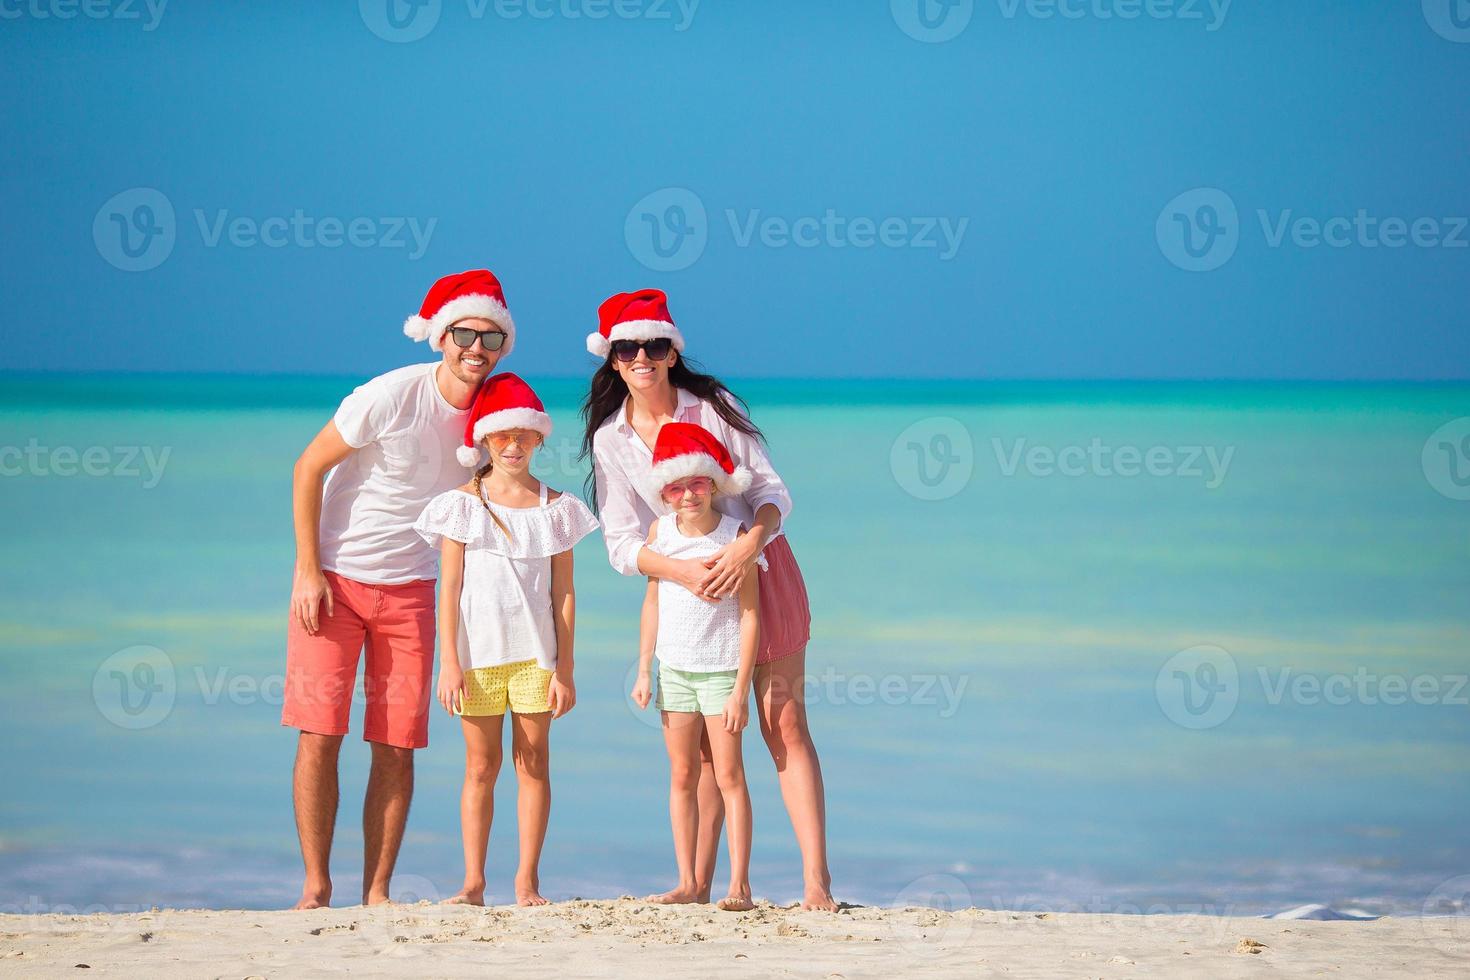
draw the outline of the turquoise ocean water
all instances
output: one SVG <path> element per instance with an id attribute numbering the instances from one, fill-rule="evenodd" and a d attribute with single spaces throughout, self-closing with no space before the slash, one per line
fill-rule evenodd
<path id="1" fill-rule="evenodd" d="M 923 382 L 739 380 L 797 502 L 788 529 L 813 601 L 811 717 L 827 775 L 833 872 L 838 898 L 875 904 L 921 899 L 1010 908 L 1264 912 L 1309 902 L 1416 913 L 1470 870 L 1470 499 L 1470 386 Z M 278 726 L 285 615 L 292 558 L 288 481 L 295 456 L 358 378 L 5 377 L 0 388 L 0 479 L 6 548 L 0 587 L 0 907 L 13 908 L 287 905 L 300 884 L 289 794 L 293 733 Z M 596 536 L 578 548 L 578 707 L 553 733 L 554 808 L 542 879 L 550 897 L 638 895 L 668 883 L 671 871 L 661 737 L 625 697 L 636 646 L 639 583 L 612 573 Z M 451 894 L 460 880 L 457 805 L 462 749 L 455 721 L 437 713 L 418 765 L 417 793 L 395 888 L 405 897 Z M 780 901 L 798 896 L 797 854 L 764 746 L 752 729 L 746 749 L 756 807 L 755 892 Z M 351 903 L 361 862 L 358 816 L 366 759 L 357 713 L 344 751 L 343 805 L 334 860 L 339 903 Z M 559 426 L 536 469 L 552 485 L 579 491 L 575 380 L 535 380 Z M 503 773 L 490 870 L 492 898 L 508 900 L 514 852 L 513 779 Z"/>

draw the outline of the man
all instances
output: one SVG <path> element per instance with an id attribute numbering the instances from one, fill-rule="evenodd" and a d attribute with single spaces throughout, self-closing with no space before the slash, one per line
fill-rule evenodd
<path id="1" fill-rule="evenodd" d="M 440 278 L 430 290 L 418 314 L 405 322 L 404 333 L 443 353 L 440 361 L 404 367 L 370 380 L 350 394 L 296 462 L 292 486 L 296 557 L 287 642 L 287 668 L 282 724 L 299 729 L 292 795 L 306 878 L 297 910 L 328 906 L 332 895 L 329 861 L 338 801 L 338 755 L 348 723 L 360 656 L 366 648 L 364 734 L 373 752 L 363 812 L 364 860 L 362 902 L 385 903 L 412 796 L 414 749 L 426 747 L 434 656 L 436 555 L 412 525 L 431 498 L 464 482 L 464 468 L 454 459 L 477 388 L 514 346 L 514 326 L 498 279 L 485 269 Z"/>

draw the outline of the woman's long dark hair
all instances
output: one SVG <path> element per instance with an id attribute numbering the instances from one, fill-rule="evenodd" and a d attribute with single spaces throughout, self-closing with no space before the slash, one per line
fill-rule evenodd
<path id="1" fill-rule="evenodd" d="M 677 388 L 685 389 L 710 404 L 720 417 L 733 428 L 764 441 L 763 433 L 749 418 L 748 404 L 714 376 L 702 372 L 680 352 L 668 373 L 670 383 Z M 586 460 L 592 453 L 595 433 L 607 419 L 622 408 L 628 395 L 628 387 L 614 366 L 611 354 L 594 374 L 581 410 L 585 425 L 579 460 Z M 584 497 L 595 513 L 599 508 L 596 492 L 595 470 L 590 470 L 584 485 Z"/>

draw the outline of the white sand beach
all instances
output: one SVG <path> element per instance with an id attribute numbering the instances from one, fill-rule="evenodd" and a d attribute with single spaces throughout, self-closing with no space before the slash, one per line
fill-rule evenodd
<path id="1" fill-rule="evenodd" d="M 1328 921 L 1175 915 L 1125 915 L 849 907 L 837 914 L 804 912 L 763 903 L 747 914 L 720 913 L 709 906 L 660 907 L 626 897 L 615 900 L 571 900 L 533 909 L 448 907 L 426 903 L 309 911 L 161 911 L 122 915 L 0 915 L 0 976 L 295 977 L 340 972 L 359 977 L 480 977 L 520 967 L 520 976 L 622 977 L 662 975 L 675 969 L 689 976 L 846 978 L 887 976 L 964 977 L 1420 977 L 1470 975 L 1470 918 Z"/>

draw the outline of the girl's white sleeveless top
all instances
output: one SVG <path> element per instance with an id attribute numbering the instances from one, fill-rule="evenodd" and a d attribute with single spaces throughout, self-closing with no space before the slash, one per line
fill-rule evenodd
<path id="1" fill-rule="evenodd" d="M 702 672 L 738 670 L 740 650 L 740 617 L 738 596 L 732 595 L 713 603 L 699 598 L 679 584 L 660 579 L 658 590 L 658 630 L 655 653 L 661 663 L 677 669 Z M 657 534 L 650 546 L 657 553 L 673 558 L 705 558 L 736 539 L 741 528 L 740 520 L 724 514 L 718 526 L 706 536 L 689 537 L 678 531 L 675 514 L 665 514 L 656 520 Z M 767 568 L 765 557 L 758 557 L 758 567 Z"/>
<path id="2" fill-rule="evenodd" d="M 551 595 L 551 557 L 570 548 L 599 525 L 582 500 L 567 492 L 548 504 L 547 488 L 542 483 L 538 507 L 510 508 L 490 503 L 460 489 L 450 490 L 432 499 L 414 527 L 436 549 L 443 536 L 466 544 L 460 605 L 458 651 L 461 666 L 467 670 L 533 660 L 548 671 L 556 667 L 557 647 Z M 485 509 L 488 505 L 511 532 L 509 540 Z"/>

